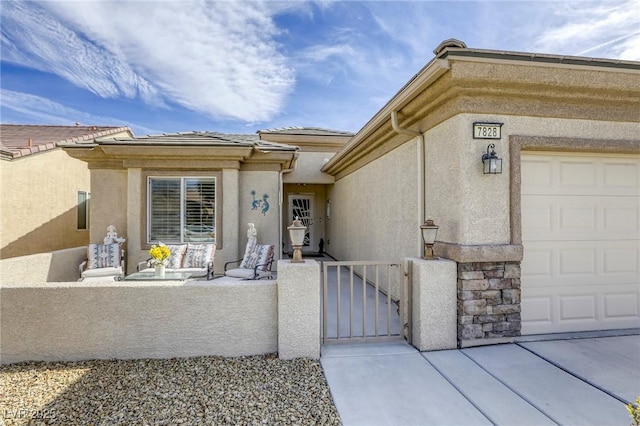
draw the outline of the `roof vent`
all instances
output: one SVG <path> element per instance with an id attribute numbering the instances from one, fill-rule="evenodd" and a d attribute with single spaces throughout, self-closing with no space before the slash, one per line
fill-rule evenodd
<path id="1" fill-rule="evenodd" d="M 466 44 L 464 42 L 454 38 L 450 38 L 441 42 L 434 50 L 433 53 L 437 56 L 441 54 L 446 48 L 467 48 Z"/>

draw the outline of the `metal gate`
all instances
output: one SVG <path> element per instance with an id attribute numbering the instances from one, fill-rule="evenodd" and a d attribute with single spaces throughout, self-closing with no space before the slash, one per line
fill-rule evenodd
<path id="1" fill-rule="evenodd" d="M 400 263 L 367 261 L 342 261 L 340 262 L 323 262 L 322 311 L 322 340 L 324 344 L 363 341 L 381 341 L 410 339 L 410 322 L 408 306 L 408 281 Z"/>

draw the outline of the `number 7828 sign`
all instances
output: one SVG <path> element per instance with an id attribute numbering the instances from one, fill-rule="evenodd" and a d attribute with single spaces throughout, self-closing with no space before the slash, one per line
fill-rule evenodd
<path id="1" fill-rule="evenodd" d="M 501 139 L 501 128 L 504 123 L 491 123 L 477 122 L 473 124 L 473 139 Z"/>

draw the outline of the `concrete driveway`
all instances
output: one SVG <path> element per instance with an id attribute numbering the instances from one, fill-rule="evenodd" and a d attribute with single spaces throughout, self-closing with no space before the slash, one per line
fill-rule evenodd
<path id="1" fill-rule="evenodd" d="M 630 419 L 624 405 L 640 396 L 640 334 L 605 337 L 531 341 L 464 349 L 420 353 L 406 343 L 341 345 L 323 346 L 321 361 L 336 406 L 345 425 L 582 425 L 630 425 Z"/>

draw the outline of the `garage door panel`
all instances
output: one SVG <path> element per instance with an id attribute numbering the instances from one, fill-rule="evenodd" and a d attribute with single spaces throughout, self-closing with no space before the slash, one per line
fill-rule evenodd
<path id="1" fill-rule="evenodd" d="M 562 332 L 596 330 L 604 330 L 622 328 L 640 327 L 640 298 L 638 294 L 637 285 L 633 283 L 602 286 L 559 286 L 554 294 L 548 287 L 530 288 L 522 287 L 522 334 L 539 334 L 553 332 Z"/>
<path id="2" fill-rule="evenodd" d="M 597 303 L 595 294 L 576 294 L 572 295 L 560 295 L 558 298 L 560 306 L 559 313 L 559 323 L 570 321 L 595 321 L 596 319 Z"/>
<path id="3" fill-rule="evenodd" d="M 637 292 L 630 291 L 626 292 L 623 291 L 619 293 L 610 293 L 604 295 L 604 309 L 603 316 L 605 320 L 622 320 L 627 319 L 632 320 L 640 316 L 640 302 Z"/>
<path id="4" fill-rule="evenodd" d="M 631 195 L 637 194 L 637 190 L 639 186 L 638 182 L 640 179 L 640 168 L 637 162 L 625 161 L 620 160 L 614 161 L 605 161 L 603 163 L 603 186 L 610 191 Z"/>
<path id="5" fill-rule="evenodd" d="M 603 158 L 597 155 L 585 155 L 572 158 L 564 154 L 536 155 L 528 154 L 522 156 L 521 165 L 521 194 L 570 195 L 592 195 L 615 196 L 619 195 L 637 197 L 640 184 L 640 163 L 635 159 L 626 159 L 622 157 Z"/>
<path id="6" fill-rule="evenodd" d="M 522 265 L 522 334 L 528 334 L 640 327 L 640 157 L 608 156 L 568 153 L 538 153 L 522 155 L 522 194 L 521 205 L 524 254 Z"/>
<path id="7" fill-rule="evenodd" d="M 522 263 L 521 272 L 522 277 L 533 282 L 540 279 L 558 279 L 565 280 L 574 277 L 578 278 L 584 283 L 614 280 L 620 282 L 640 282 L 640 242 L 632 240 L 614 241 L 593 241 L 556 241 L 551 247 L 548 241 L 537 241 L 527 243 L 524 248 L 524 259 Z"/>
<path id="8" fill-rule="evenodd" d="M 558 276 L 562 277 L 571 276 L 591 277 L 596 275 L 596 249 L 592 247 L 586 247 L 584 248 L 573 248 L 563 249 L 558 251 Z"/>

